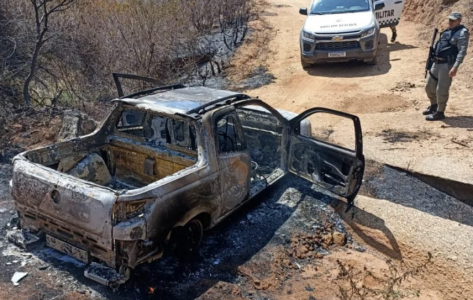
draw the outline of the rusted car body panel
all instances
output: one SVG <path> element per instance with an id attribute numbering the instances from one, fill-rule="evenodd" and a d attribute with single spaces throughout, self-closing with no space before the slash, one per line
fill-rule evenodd
<path id="1" fill-rule="evenodd" d="M 211 228 L 244 203 L 288 173 L 291 125 L 289 120 L 296 115 L 284 111 L 286 118 L 261 100 L 251 99 L 247 96 L 227 91 L 214 90 L 200 87 L 186 88 L 166 89 L 138 98 L 125 97 L 119 99 L 110 114 L 93 134 L 20 154 L 14 160 L 14 173 L 12 183 L 12 192 L 23 229 L 47 233 L 49 245 L 89 263 L 100 262 L 117 271 L 118 276 L 112 281 L 92 276 L 87 276 L 104 284 L 120 283 L 127 279 L 128 271 L 140 264 L 160 258 L 171 242 L 176 229 L 183 228 L 193 220 L 198 220 L 205 229 Z M 355 181 L 350 193 L 356 194 L 361 183 L 360 173 Z M 302 123 L 302 130 L 310 131 L 310 124 Z M 260 167 L 261 176 L 254 172 L 255 165 Z M 255 105 L 260 108 L 246 109 Z"/>

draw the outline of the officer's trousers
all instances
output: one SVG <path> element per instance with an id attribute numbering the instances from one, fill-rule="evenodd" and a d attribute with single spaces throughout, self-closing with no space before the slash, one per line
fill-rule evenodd
<path id="1" fill-rule="evenodd" d="M 447 63 L 443 64 L 438 64 L 434 63 L 430 71 L 433 76 L 429 73 L 427 77 L 427 83 L 425 88 L 428 98 L 430 99 L 431 105 L 438 105 L 437 111 L 444 112 L 446 108 L 447 103 L 449 96 L 449 90 L 452 83 L 452 78 L 449 77 L 449 72 L 453 66 Z M 437 79 L 437 80 L 433 78 L 434 75 Z"/>

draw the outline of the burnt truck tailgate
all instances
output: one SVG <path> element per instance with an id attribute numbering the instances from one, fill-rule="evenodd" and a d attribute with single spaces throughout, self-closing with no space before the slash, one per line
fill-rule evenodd
<path id="1" fill-rule="evenodd" d="M 40 165 L 28 161 L 21 157 L 14 160 L 14 167 L 12 185 L 12 195 L 15 200 L 15 204 L 19 214 L 22 228 L 34 231 L 42 231 L 57 238 L 90 252 L 90 254 L 113 264 L 112 221 L 112 211 L 117 195 L 113 190 L 91 184 Z"/>

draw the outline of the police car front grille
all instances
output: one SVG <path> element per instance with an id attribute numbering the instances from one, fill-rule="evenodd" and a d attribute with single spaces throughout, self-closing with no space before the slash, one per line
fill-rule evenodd
<path id="1" fill-rule="evenodd" d="M 355 49 L 360 48 L 360 43 L 357 41 L 344 41 L 340 42 L 326 42 L 318 43 L 316 47 L 317 50 L 340 50 Z"/>
<path id="2" fill-rule="evenodd" d="M 357 34 L 344 35 L 342 36 L 344 40 L 354 39 L 358 39 L 362 37 L 360 32 Z M 323 35 L 316 35 L 316 39 L 319 40 L 327 40 L 329 41 L 333 39 L 335 37 L 332 35 L 325 36 Z"/>

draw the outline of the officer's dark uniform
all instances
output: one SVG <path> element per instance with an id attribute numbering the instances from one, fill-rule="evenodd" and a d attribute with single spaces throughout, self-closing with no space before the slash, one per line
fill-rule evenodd
<path id="1" fill-rule="evenodd" d="M 432 117 L 426 119 L 433 120 L 443 118 L 443 112 L 445 111 L 449 95 L 449 89 L 453 80 L 449 75 L 450 70 L 454 67 L 458 68 L 463 61 L 467 52 L 469 36 L 468 30 L 462 24 L 453 29 L 447 29 L 441 33 L 440 38 L 435 47 L 435 54 L 434 63 L 429 73 L 425 90 L 431 102 L 431 106 L 424 113 L 424 115 L 433 114 L 440 111 L 440 114 L 436 114 Z M 455 12 L 450 15 L 450 18 L 461 18 L 461 14 Z"/>

